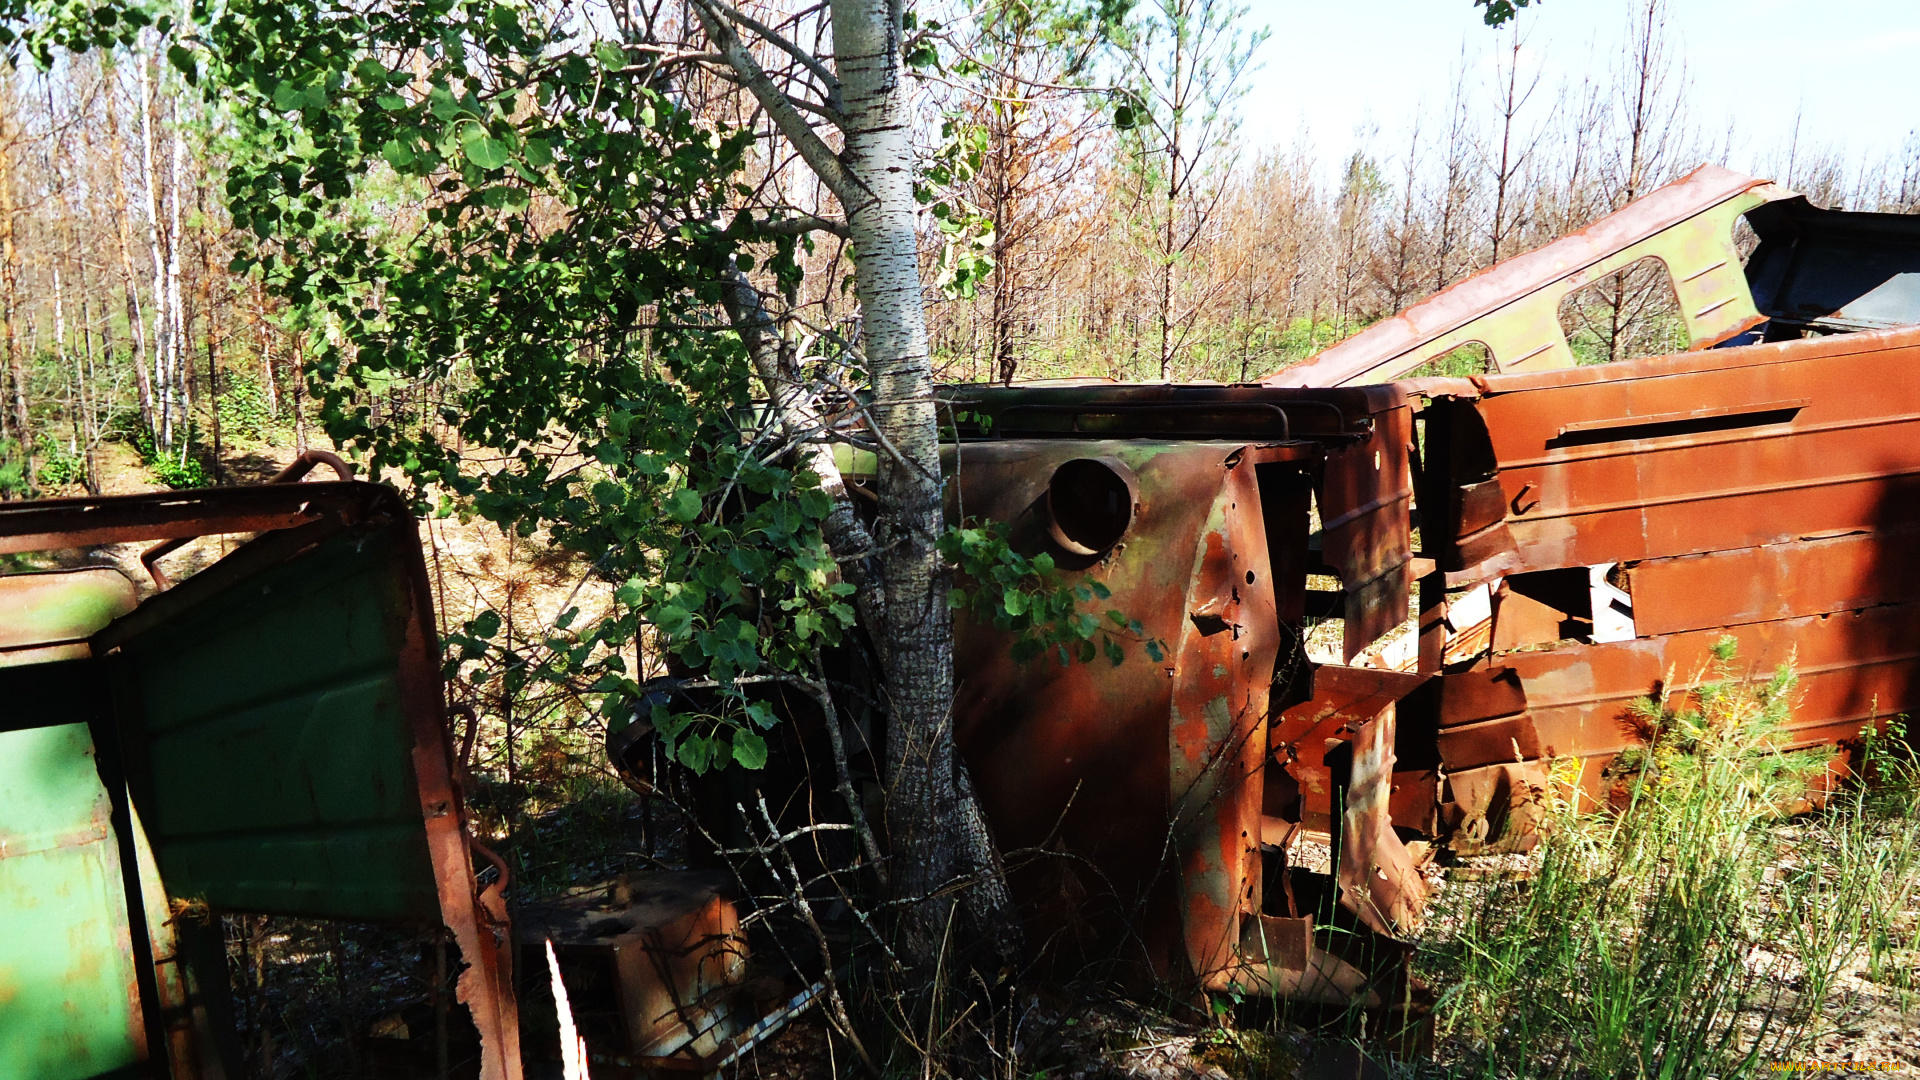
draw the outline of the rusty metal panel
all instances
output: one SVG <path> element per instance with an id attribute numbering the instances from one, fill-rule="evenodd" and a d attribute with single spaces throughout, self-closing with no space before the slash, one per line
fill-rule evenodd
<path id="1" fill-rule="evenodd" d="M 133 610 L 138 601 L 132 582 L 115 569 L 100 567 L 83 569 L 34 572 L 0 576 L 0 667 L 84 657 L 92 654 L 85 639 L 117 615 Z"/>
<path id="2" fill-rule="evenodd" d="M 1350 781 L 1345 801 L 1337 871 L 1342 900 L 1371 930 L 1392 937 L 1405 937 L 1417 932 L 1430 888 L 1417 869 L 1412 856 L 1393 830 L 1390 804 L 1393 776 L 1396 710 L 1391 703 L 1355 733 Z"/>
<path id="3" fill-rule="evenodd" d="M 1534 741 L 1505 759 L 1580 758 L 1579 785 L 1594 799 L 1604 796 L 1600 772 L 1616 753 L 1640 743 L 1632 713 L 1634 702 L 1660 691 L 1685 691 L 1710 670 L 1713 645 L 1726 635 L 1735 638 L 1739 661 L 1755 680 L 1768 678 L 1779 664 L 1792 663 L 1799 676 L 1799 702 L 1788 730 L 1792 747 L 1832 744 L 1855 737 L 1867 723 L 1920 707 L 1920 602 L 1851 611 L 1502 656 L 1499 661 L 1524 697 L 1524 714 L 1480 723 L 1488 728 L 1525 719 Z M 1443 725 L 1442 755 L 1454 783 L 1454 771 L 1491 766 L 1500 739 L 1494 734 L 1470 744 L 1475 753 L 1447 743 Z M 1467 715 L 1461 728 L 1476 728 Z"/>
<path id="4" fill-rule="evenodd" d="M 94 765 L 94 746 L 85 722 L 0 732 L 0 907 L 6 914 L 0 944 L 0 1076 L 12 1080 L 79 1080 L 133 1065 L 148 1056 L 129 931 L 122 868 L 112 831 L 109 799 Z"/>
<path id="5" fill-rule="evenodd" d="M 1345 597 L 1343 659 L 1350 660 L 1408 617 L 1411 585 L 1410 511 L 1412 495 L 1409 455 L 1412 438 L 1412 411 L 1404 404 L 1376 412 L 1374 426 L 1366 441 L 1328 451 L 1319 493 L 1323 559 L 1339 573 Z"/>
<path id="6" fill-rule="evenodd" d="M 1544 763 L 1537 761 L 1511 762 L 1449 772 L 1446 779 L 1447 800 L 1440 808 L 1440 817 L 1451 848 L 1462 855 L 1529 850 L 1537 841 L 1543 821 L 1549 781 Z"/>
<path id="7" fill-rule="evenodd" d="M 1156 664 L 1135 641 L 1120 665 L 1012 661 L 1006 636 L 963 620 L 958 631 L 956 732 L 982 802 L 1004 848 L 1047 847 L 1074 857 L 1043 860 L 1012 872 L 1013 887 L 1037 913 L 1036 938 L 1071 942 L 1118 941 L 1136 918 L 1145 962 L 1162 975 L 1188 974 L 1212 985 L 1243 967 L 1234 951 L 1259 900 L 1260 763 L 1266 751 L 1266 703 L 1280 636 L 1256 473 L 1261 464 L 1311 458 L 1312 446 L 1189 442 L 1028 440 L 964 444 L 955 502 L 970 517 L 1004 521 L 1021 550 L 1050 550 L 1063 569 L 1102 582 L 1113 594 L 1103 605 L 1125 612 L 1171 651 Z M 1047 481 L 1066 461 L 1112 458 L 1132 471 L 1138 502 L 1130 526 L 1110 551 L 1079 557 L 1053 543 L 1045 519 Z"/>
<path id="8" fill-rule="evenodd" d="M 1709 165 L 1630 204 L 1581 231 L 1486 270 L 1302 363 L 1267 376 L 1262 382 L 1273 387 L 1331 387 L 1392 380 L 1469 342 L 1486 345 L 1499 372 L 1573 367 L 1573 358 L 1557 316 L 1563 297 L 1647 257 L 1659 258 L 1669 270 L 1694 349 L 1702 348 L 1752 327 L 1762 319 L 1755 307 L 1733 241 L 1733 223 L 1740 214 L 1789 194 L 1763 181 Z"/>
<path id="9" fill-rule="evenodd" d="M 1504 505 L 1503 528 L 1458 535 L 1473 523 L 1454 512 L 1453 547 L 1441 554 L 1446 569 L 1467 580 L 1500 573 L 1640 560 L 1789 542 L 1851 531 L 1883 530 L 1920 523 L 1920 381 L 1910 377 L 1920 358 L 1920 330 L 1912 328 L 1679 355 L 1578 370 L 1477 379 L 1473 410 L 1486 433 Z"/>
<path id="10" fill-rule="evenodd" d="M 732 899 L 726 895 L 727 875 L 681 871 L 631 875 L 613 882 L 608 888 L 527 908 L 515 929 L 523 963 L 537 972 L 546 944 L 554 946 L 577 1024 L 594 1055 L 636 1066 L 711 1071 L 736 1038 L 752 1029 L 761 1016 L 750 995 L 741 993 L 747 970 L 748 944 Z"/>
<path id="11" fill-rule="evenodd" d="M 1314 673 L 1314 697 L 1286 710 L 1276 718 L 1270 736 L 1272 761 L 1299 785 L 1301 822 L 1311 829 L 1328 832 L 1332 827 L 1334 782 L 1325 758 L 1330 744 L 1349 741 L 1355 732 L 1428 681 L 1428 676 L 1383 669 L 1328 665 L 1319 666 Z"/>
<path id="12" fill-rule="evenodd" d="M 92 1077 L 142 1062 L 150 1056 L 121 847 L 116 841 L 112 799 L 99 770 L 90 726 L 97 701 L 79 683 L 89 635 L 135 605 L 131 584 L 116 571 L 100 569 L 0 576 L 0 666 L 12 677 L 0 691 L 0 912 L 6 912 L 0 932 L 0 1077 L 40 1080 Z"/>
<path id="13" fill-rule="evenodd" d="M 1842 611 L 1920 600 L 1920 530 L 1896 529 L 1815 538 L 1779 544 L 1644 561 L 1626 571 L 1634 603 L 1634 622 L 1641 637 Z"/>
<path id="14" fill-rule="evenodd" d="M 196 577 L 115 620 L 83 642 L 92 656 L 4 669 L 25 691 L 9 703 L 39 716 L 63 700 L 53 673 L 83 664 L 77 685 L 113 693 L 94 729 L 111 743 L 102 756 L 125 762 L 132 803 L 114 821 L 123 867 L 135 863 L 176 899 L 213 899 L 233 910 L 299 911 L 336 917 L 411 916 L 444 921 L 467 964 L 457 987 L 482 1037 L 482 1077 L 510 1080 L 520 1074 L 505 906 L 497 885 L 477 892 L 463 806 L 452 783 L 427 579 L 411 515 L 395 493 L 369 484 L 331 483 L 0 505 L 0 549 L 19 550 L 269 529 Z M 285 826 L 287 804 L 319 809 L 306 841 L 331 828 L 350 832 L 393 800 L 385 790 L 359 803 L 333 790 L 342 773 L 326 764 L 345 756 L 378 757 L 382 749 L 397 760 L 351 774 L 376 786 L 400 784 L 401 813 L 390 850 L 411 852 L 401 881 L 376 882 L 382 864 L 273 858 L 230 842 L 250 826 Z M 310 722 L 274 725 L 272 682 L 315 673 Z M 380 587 L 325 590 L 339 581 L 302 582 L 302 571 L 354 559 L 384 561 Z M 338 607 L 331 637 L 296 619 L 260 629 L 316 595 L 321 608 Z M 159 986 L 141 969 L 147 1011 L 178 1006 L 178 972 L 169 970 Z M 269 755 L 284 769 L 264 769 L 265 758 L 246 756 L 244 743 L 283 736 L 301 743 Z M 153 829 L 153 866 L 136 857 L 135 820 Z M 169 1021 L 164 1052 L 185 1063 L 193 1056 Z M 197 724 L 212 725 L 199 757 L 178 738 Z M 28 912 L 18 902 L 0 912 L 7 933 L 17 932 Z M 373 725 L 331 730 L 326 723 L 363 717 Z M 197 803 L 228 799 L 218 821 Z M 146 942 L 139 931 L 113 955 Z M 363 618 L 350 613 L 368 603 L 381 610 Z M 332 887 L 340 903 L 317 902 Z"/>

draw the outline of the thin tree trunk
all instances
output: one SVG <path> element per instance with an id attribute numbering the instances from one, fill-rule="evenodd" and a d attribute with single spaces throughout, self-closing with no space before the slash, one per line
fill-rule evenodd
<path id="1" fill-rule="evenodd" d="M 190 380 L 191 352 L 181 285 L 180 251 L 182 240 L 182 169 L 185 150 L 176 95 L 173 110 L 173 140 L 170 170 L 170 210 L 167 269 L 168 304 L 171 322 L 169 334 L 169 365 L 179 424 L 190 425 L 191 415 Z"/>
<path id="2" fill-rule="evenodd" d="M 142 424 L 151 431 L 155 422 L 152 378 L 148 369 L 149 353 L 132 256 L 130 231 L 131 211 L 123 164 L 125 155 L 113 89 L 113 68 L 103 66 L 103 76 L 106 82 L 103 91 L 110 157 L 109 170 L 112 176 L 114 200 L 113 209 L 130 332 L 134 345 L 133 356 Z"/>
<path id="3" fill-rule="evenodd" d="M 16 334 L 17 300 L 13 143 L 19 132 L 13 122 L 13 89 L 11 68 L 0 73 L 0 322 L 4 322 L 7 369 L 11 384 L 12 434 L 18 443 L 24 464 L 24 484 L 29 493 L 33 491 L 35 465 L 25 369 Z"/>
<path id="4" fill-rule="evenodd" d="M 862 309 L 861 345 L 873 379 L 875 428 L 893 450 L 880 457 L 880 544 L 887 608 L 885 667 L 891 719 L 887 751 L 889 841 L 893 852 L 904 853 L 892 876 L 893 891 L 902 900 L 899 947 L 902 957 L 929 986 L 954 914 L 951 887 L 960 880 L 977 882 L 960 893 L 975 941 L 984 937 L 1008 960 L 1017 952 L 1017 936 L 997 856 L 955 750 L 952 726 L 954 655 L 946 566 L 935 545 L 944 528 L 936 405 L 918 263 L 910 115 L 901 55 L 902 9 L 897 0 L 831 0 L 834 53 L 846 114 L 844 164 L 857 190 L 846 206 L 852 242 L 860 253 L 854 284 Z"/>
<path id="5" fill-rule="evenodd" d="M 153 406 L 153 431 L 162 448 L 171 448 L 173 412 L 168 379 L 168 343 L 166 329 L 166 277 L 159 230 L 160 217 L 158 188 L 159 180 L 154 158 L 154 107 L 150 56 L 137 54 L 142 150 L 142 175 L 145 191 L 147 234 L 152 266 L 152 287 L 149 293 L 153 308 L 153 324 L 151 358 Z"/>

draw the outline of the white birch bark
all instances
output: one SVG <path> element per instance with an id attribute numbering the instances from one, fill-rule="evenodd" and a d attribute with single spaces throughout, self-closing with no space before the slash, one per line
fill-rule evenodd
<path id="1" fill-rule="evenodd" d="M 944 528 L 936 404 L 918 259 L 911 117 L 901 52 L 903 6 L 899 0 L 831 0 L 834 58 L 844 112 L 845 148 L 840 158 L 857 193 L 843 200 L 856 256 L 855 289 L 862 311 L 861 349 L 871 373 L 876 427 L 896 452 L 880 456 L 880 543 L 887 600 L 887 670 L 891 718 L 887 752 L 889 842 L 896 853 L 907 853 L 893 873 L 894 891 L 902 899 L 931 898 L 964 877 L 977 883 L 961 895 L 974 932 L 988 938 L 1005 960 L 1014 952 L 1013 924 L 995 851 L 955 751 L 952 724 L 954 653 L 946 567 L 935 545 Z M 947 928 L 952 901 L 929 899 L 906 906 L 900 946 L 908 961 L 931 975 Z"/>
<path id="2" fill-rule="evenodd" d="M 180 127 L 177 95 L 173 109 L 173 139 L 169 181 L 170 197 L 167 280 L 170 325 L 168 354 L 172 396 L 176 403 L 176 419 L 182 426 L 188 422 L 191 405 L 188 390 L 188 355 L 180 277 L 180 254 L 182 231 L 182 174 L 186 146 Z"/>
<path id="3" fill-rule="evenodd" d="M 150 52 L 136 55 L 140 96 L 140 119 L 142 150 L 142 167 L 148 243 L 152 267 L 151 305 L 153 309 L 153 326 L 151 336 L 151 380 L 159 431 L 155 432 L 162 446 L 171 446 L 172 414 L 167 378 L 166 289 L 165 266 L 161 250 L 158 175 L 155 165 L 154 142 L 153 94 Z"/>
<path id="4" fill-rule="evenodd" d="M 149 370 L 147 338 L 131 250 L 130 199 L 127 188 L 124 162 L 125 158 L 117 112 L 115 88 L 119 78 L 110 64 L 102 64 L 106 79 L 103 94 L 109 138 L 110 171 L 114 193 L 113 214 L 126 299 L 130 334 L 134 342 L 134 364 L 142 422 L 150 428 L 154 422 L 153 388 Z"/>
<path id="5" fill-rule="evenodd" d="M 766 36 L 766 30 L 716 0 L 694 0 L 694 9 L 706 33 L 799 155 L 842 204 L 857 257 L 854 285 L 862 313 L 861 350 L 872 377 L 874 424 L 887 450 L 880 456 L 878 543 L 881 592 L 865 587 L 861 618 L 880 651 L 890 718 L 886 769 L 889 844 L 898 861 L 888 881 L 902 912 L 897 952 L 932 989 L 957 895 L 967 918 L 967 940 L 987 942 L 1001 964 L 1016 959 L 1020 944 L 998 855 L 953 744 L 954 653 L 946 568 L 935 544 L 944 528 L 936 405 L 918 261 L 910 105 L 904 81 L 902 0 L 830 0 L 835 59 L 826 112 L 845 135 L 845 149 L 836 156 L 773 82 L 732 28 L 737 22 Z M 759 325 L 744 326 L 731 297 L 729 307 L 784 416 L 804 421 L 808 404 L 786 392 Z M 828 456 L 815 452 L 809 461 L 835 489 L 840 479 Z M 865 533 L 847 529 L 842 541 Z M 791 43 L 773 42 L 791 54 Z"/>

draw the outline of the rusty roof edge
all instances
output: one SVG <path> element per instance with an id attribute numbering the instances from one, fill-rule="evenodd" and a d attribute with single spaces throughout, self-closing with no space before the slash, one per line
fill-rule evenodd
<path id="1" fill-rule="evenodd" d="M 1580 367 L 1457 378 L 1405 380 L 1391 384 L 1425 397 L 1475 397 L 1565 386 L 1661 378 L 1709 370 L 1751 367 L 1920 346 L 1920 325 L 1795 340 L 1711 349 Z"/>
<path id="2" fill-rule="evenodd" d="M 1579 231 L 1530 252 L 1491 266 L 1297 365 L 1271 373 L 1260 380 L 1263 385 L 1278 387 L 1331 386 L 1421 345 L 1622 250 L 1742 194 L 1772 182 L 1704 164 L 1682 178 L 1660 188 Z"/>

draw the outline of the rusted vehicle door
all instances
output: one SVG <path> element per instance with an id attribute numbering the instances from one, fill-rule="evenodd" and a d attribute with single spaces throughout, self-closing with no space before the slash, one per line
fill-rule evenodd
<path id="1" fill-rule="evenodd" d="M 1914 541 L 1920 526 L 1920 385 L 1911 376 L 1920 355 L 1920 328 L 1903 328 L 1708 351 L 1574 370 L 1427 382 L 1426 431 L 1430 552 L 1451 585 L 1495 580 L 1490 648 L 1468 669 L 1444 675 L 1439 738 L 1453 793 L 1444 816 L 1493 841 L 1514 808 L 1504 793 L 1542 786 L 1544 759 L 1578 759 L 1583 790 L 1601 798 L 1606 763 L 1637 738 L 1628 719 L 1630 704 L 1658 688 L 1683 691 L 1707 666 L 1714 641 L 1734 637 L 1740 662 L 1761 677 L 1783 662 L 1796 665 L 1802 694 L 1790 729 L 1795 746 L 1845 743 L 1866 725 L 1920 705 L 1920 566 Z M 1603 575 L 1629 621 L 1622 636 L 1605 641 L 1593 633 Z"/>
<path id="2" fill-rule="evenodd" d="M 463 809 L 451 779 L 430 603 L 413 520 L 394 493 L 365 483 L 317 483 L 210 492 L 0 506 L 0 551 L 269 529 L 199 574 L 137 606 L 95 604 L 91 619 L 13 636 L 40 642 L 0 673 L 0 723 L 25 756 L 0 753 L 0 825 L 9 839 L 29 825 L 41 851 L 69 851 L 64 860 L 0 859 L 0 1077 L 38 1080 L 109 1075 L 232 1076 L 219 1050 L 223 955 L 188 941 L 229 911 L 446 926 L 467 967 L 458 987 L 482 1039 L 479 1076 L 519 1076 L 504 906 L 476 886 Z M 14 627 L 28 626 L 47 605 L 24 602 L 6 610 Z"/>

